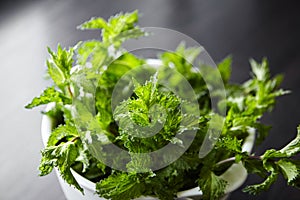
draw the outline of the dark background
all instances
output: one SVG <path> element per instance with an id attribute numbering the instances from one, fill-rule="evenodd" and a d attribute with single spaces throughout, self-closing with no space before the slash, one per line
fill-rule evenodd
<path id="1" fill-rule="evenodd" d="M 53 199 L 60 200 L 64 197 L 54 174 L 43 178 L 38 177 L 37 167 L 40 159 L 39 151 L 42 147 L 40 132 L 40 126 L 41 116 L 39 112 L 42 108 L 30 112 L 23 109 L 24 105 L 41 92 L 49 82 L 42 79 L 45 72 L 45 60 L 47 56 L 46 45 L 55 48 L 58 42 L 65 46 L 71 46 L 81 40 L 99 37 L 97 32 L 84 32 L 76 30 L 76 26 L 93 16 L 100 16 L 106 18 L 121 11 L 131 11 L 138 9 L 142 15 L 139 24 L 143 26 L 152 26 L 163 27 L 176 30 L 190 36 L 203 45 L 215 61 L 219 61 L 229 54 L 233 56 L 233 82 L 241 82 L 248 79 L 250 67 L 248 63 L 249 58 L 260 60 L 264 57 L 269 58 L 272 74 L 283 73 L 285 77 L 282 87 L 293 91 L 293 93 L 280 98 L 273 112 L 265 116 L 262 120 L 273 127 L 267 140 L 260 147 L 255 147 L 254 152 L 260 154 L 267 148 L 280 148 L 296 136 L 296 127 L 300 122 L 300 111 L 298 105 L 300 101 L 300 7 L 297 1 L 273 1 L 251 0 L 246 1 L 234 0 L 221 1 L 217 0 L 202 1 L 198 0 L 111 0 L 74 0 L 22 1 L 0 2 L 0 112 L 0 200 L 21 199 L 25 200 L 40 199 Z M 287 186 L 281 177 L 271 189 L 258 196 L 252 196 L 242 193 L 241 189 L 233 193 L 229 199 L 300 199 L 300 191 Z M 260 181 L 256 176 L 250 176 L 245 184 L 254 183 Z"/>

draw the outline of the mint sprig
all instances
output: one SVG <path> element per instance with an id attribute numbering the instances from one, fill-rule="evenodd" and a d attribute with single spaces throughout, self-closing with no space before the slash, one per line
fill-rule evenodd
<path id="1" fill-rule="evenodd" d="M 250 186 L 245 189 L 245 191 L 256 194 L 260 192 L 269 188 L 271 183 L 272 183 L 277 179 L 277 175 L 281 173 L 286 179 L 288 184 L 292 186 L 299 186 L 299 182 L 300 178 L 299 175 L 300 165 L 299 161 L 294 160 L 292 157 L 300 153 L 300 146 L 299 142 L 300 138 L 300 127 L 299 125 L 297 137 L 280 150 L 276 150 L 272 149 L 268 150 L 261 156 L 261 160 L 263 161 L 263 165 L 266 170 L 272 174 L 266 179 L 266 181 L 259 185 Z"/>

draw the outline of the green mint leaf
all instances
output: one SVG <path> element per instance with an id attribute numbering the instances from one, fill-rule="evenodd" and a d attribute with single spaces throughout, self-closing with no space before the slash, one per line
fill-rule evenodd
<path id="1" fill-rule="evenodd" d="M 169 200 L 176 199 L 176 193 L 184 188 L 192 188 L 196 186 L 195 184 L 199 174 L 199 170 L 200 160 L 197 154 L 188 153 L 182 156 L 177 160 L 168 166 L 155 172 L 156 176 L 152 178 L 147 187 L 151 191 L 158 196 L 159 199 L 164 199 Z"/>
<path id="2" fill-rule="evenodd" d="M 60 125 L 52 131 L 51 135 L 49 137 L 47 144 L 48 147 L 57 145 L 61 140 L 65 138 L 65 139 L 69 140 L 68 138 L 80 137 L 77 131 L 76 127 L 68 125 Z"/>
<path id="3" fill-rule="evenodd" d="M 224 194 L 226 188 L 227 182 L 214 174 L 214 172 L 213 172 L 208 169 L 207 170 L 203 169 L 200 174 L 199 177 L 198 182 L 199 186 L 203 192 L 203 199 L 211 200 L 220 199 Z"/>
<path id="4" fill-rule="evenodd" d="M 48 51 L 51 56 L 51 58 L 47 60 L 48 72 L 50 76 L 56 85 L 63 91 L 65 91 L 65 86 L 69 85 L 70 73 L 73 63 L 74 50 L 75 49 L 71 48 L 68 50 L 64 49 L 59 45 L 58 44 L 57 51 L 58 52 L 54 52 L 49 48 L 48 47 Z"/>
<path id="5" fill-rule="evenodd" d="M 48 60 L 49 61 L 47 61 L 48 73 L 56 85 L 60 88 L 64 88 L 66 82 L 66 78 L 65 75 L 61 69 L 54 63 Z"/>
<path id="6" fill-rule="evenodd" d="M 94 17 L 92 18 L 88 21 L 84 22 L 84 23 L 78 26 L 78 29 L 84 30 L 89 29 L 104 29 L 109 30 L 109 28 L 106 21 L 102 18 L 96 18 Z"/>
<path id="7" fill-rule="evenodd" d="M 51 102 L 59 103 L 70 104 L 72 100 L 64 96 L 65 95 L 55 89 L 54 87 L 50 87 L 46 89 L 45 89 L 39 97 L 35 97 L 32 101 L 32 102 L 25 106 L 25 108 L 30 109 L 37 106 L 47 104 Z"/>
<path id="8" fill-rule="evenodd" d="M 263 183 L 249 186 L 246 186 L 243 190 L 243 191 L 253 195 L 256 195 L 263 191 L 264 191 L 268 190 L 273 183 L 277 180 L 278 176 L 278 172 L 274 170 L 271 173 Z"/>
<path id="9" fill-rule="evenodd" d="M 195 60 L 200 53 L 201 52 L 201 48 L 196 47 L 192 47 L 186 48 L 185 43 L 183 42 L 181 42 L 176 49 L 175 52 L 178 56 L 180 56 L 185 59 L 188 63 L 193 64 Z"/>
<path id="10" fill-rule="evenodd" d="M 142 36 L 146 36 L 148 34 L 146 33 L 141 29 L 139 28 L 134 28 L 123 32 L 122 32 L 113 38 L 114 43 L 121 42 L 122 42 L 129 39 L 134 39 L 138 38 Z"/>
<path id="11" fill-rule="evenodd" d="M 267 170 L 265 169 L 263 165 L 263 161 L 258 159 L 245 159 L 243 162 L 245 168 L 247 169 L 248 173 L 252 174 L 256 174 L 263 178 L 267 178 L 267 174 L 268 174 Z"/>
<path id="12" fill-rule="evenodd" d="M 264 58 L 262 61 L 262 63 L 257 63 L 255 60 L 251 59 L 250 58 L 250 62 L 253 74 L 259 82 L 260 81 L 264 81 L 269 78 L 270 74 L 269 76 L 269 69 L 267 59 Z"/>
<path id="13" fill-rule="evenodd" d="M 284 159 L 285 162 L 289 162 L 287 163 L 285 163 L 285 170 L 282 169 L 282 166 L 279 165 L 282 170 L 281 171 L 281 172 L 287 181 L 288 185 L 290 185 L 298 188 L 299 190 L 300 186 L 300 178 L 299 174 L 300 170 L 300 162 L 299 160 L 289 159 Z M 295 173 L 297 169 L 297 174 L 295 174 Z"/>
<path id="14" fill-rule="evenodd" d="M 42 158 L 40 166 L 39 165 L 40 175 L 43 176 L 48 174 L 52 171 L 53 167 L 57 167 L 62 177 L 68 184 L 72 185 L 76 188 L 82 192 L 83 192 L 83 190 L 78 183 L 74 177 L 71 172 L 71 167 L 74 162 L 75 162 L 78 155 L 78 150 L 74 142 L 71 141 L 66 143 L 62 143 L 57 146 L 49 146 L 45 148 L 42 152 Z"/>
<path id="15" fill-rule="evenodd" d="M 89 41 L 85 41 L 78 45 L 77 52 L 77 60 L 78 64 L 84 66 L 88 62 L 92 64 L 92 66 L 96 68 L 95 73 L 97 72 L 97 68 L 103 67 L 104 61 L 106 60 L 107 56 L 107 47 L 101 42 L 97 40 L 91 40 Z"/>
<path id="16" fill-rule="evenodd" d="M 300 151 L 300 126 L 298 126 L 297 130 L 298 132 L 296 138 L 294 139 L 284 147 L 282 149 L 278 150 L 277 151 L 273 149 L 269 150 L 268 150 L 264 153 L 263 158 L 267 160 L 267 159 L 272 158 L 281 158 L 290 157 L 295 155 L 299 153 Z"/>
<path id="17" fill-rule="evenodd" d="M 242 153 L 242 140 L 239 140 L 235 137 L 228 136 L 226 137 L 221 137 L 218 142 L 217 145 L 217 147 L 221 148 L 225 148 L 228 151 L 239 154 Z"/>
<path id="18" fill-rule="evenodd" d="M 222 79 L 225 82 L 223 83 L 227 83 L 229 80 L 231 76 L 231 70 L 232 58 L 233 57 L 229 56 L 227 57 L 219 63 L 218 64 L 218 68 L 220 72 Z"/>
<path id="19" fill-rule="evenodd" d="M 192 72 L 193 65 L 196 58 L 199 54 L 201 50 L 202 49 L 190 47 L 192 48 L 185 48 L 185 43 L 180 43 L 175 51 L 176 52 L 164 52 L 164 53 L 160 55 L 160 59 L 163 61 L 164 65 L 174 68 L 186 78 L 189 80 L 190 79 L 194 78 L 196 72 Z"/>
<path id="20" fill-rule="evenodd" d="M 149 175 L 141 174 L 140 175 L 133 173 L 118 173 L 111 175 L 107 178 L 102 180 L 96 184 L 96 189 L 98 194 L 102 197 L 114 200 L 124 199 L 125 200 L 129 200 L 135 198 L 137 198 L 143 195 L 146 189 L 145 182 L 144 184 L 145 179 L 149 178 Z"/>
<path id="21" fill-rule="evenodd" d="M 90 158 L 91 156 L 89 155 L 88 148 L 85 144 L 82 144 L 82 147 L 79 147 L 78 150 L 79 154 L 76 159 L 76 161 L 81 162 L 83 167 L 81 171 L 84 173 L 88 171 L 90 164 Z M 103 169 L 102 167 L 102 172 L 105 173 L 105 165 Z M 95 173 L 98 174 L 98 172 Z"/>
<path id="22" fill-rule="evenodd" d="M 147 154 L 140 154 L 130 153 L 131 160 L 126 166 L 129 173 L 132 172 L 137 172 L 137 171 L 145 173 L 147 172 L 151 172 L 150 167 L 151 169 L 152 164 L 151 160 L 151 156 Z"/>
<path id="23" fill-rule="evenodd" d="M 295 139 L 294 139 L 283 148 L 280 151 L 280 153 L 286 154 L 286 156 L 290 157 L 295 155 L 299 153 L 300 151 L 300 126 L 298 126 L 297 129 L 297 135 Z"/>
<path id="24" fill-rule="evenodd" d="M 133 38 L 137 38 L 144 35 L 146 33 L 137 26 L 135 26 L 135 24 L 138 20 L 138 11 L 133 11 L 135 12 L 127 13 L 120 13 L 112 17 L 106 22 L 104 19 L 100 18 L 93 18 L 87 22 L 86 22 L 79 26 L 80 29 L 102 29 L 102 39 L 103 43 L 108 44 L 106 45 L 113 44 L 117 47 L 118 47 L 122 44 L 121 43 L 128 39 Z"/>
<path id="25" fill-rule="evenodd" d="M 299 176 L 299 167 L 297 167 L 297 165 L 290 161 L 285 159 L 284 159 L 277 161 L 277 164 L 281 169 L 284 176 L 287 180 L 289 185 L 290 184 Z"/>
<path id="26" fill-rule="evenodd" d="M 53 61 L 54 64 L 60 69 L 61 69 L 64 74 L 68 77 L 71 69 L 72 67 L 73 62 L 74 50 L 75 49 L 71 48 L 68 50 L 62 48 L 61 45 L 58 45 L 56 54 L 55 52 L 54 52 L 49 48 L 48 47 L 48 51 L 51 56 L 51 60 L 50 58 L 49 61 Z"/>

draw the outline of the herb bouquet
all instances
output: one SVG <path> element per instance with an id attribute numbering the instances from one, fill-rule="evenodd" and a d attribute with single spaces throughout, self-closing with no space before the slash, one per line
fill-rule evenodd
<path id="1" fill-rule="evenodd" d="M 289 186 L 300 187 L 300 162 L 292 158 L 300 152 L 300 127 L 295 139 L 280 150 L 270 149 L 262 155 L 249 154 L 244 148 L 247 138 L 256 133 L 256 143 L 260 143 L 268 134 L 270 127 L 261 123 L 260 119 L 264 113 L 271 110 L 275 103 L 275 98 L 288 92 L 278 88 L 282 78 L 281 76 L 271 77 L 269 73 L 268 64 L 265 58 L 260 64 L 251 59 L 252 78 L 242 84 L 229 84 L 231 69 L 231 58 L 226 58 L 214 68 L 202 64 L 197 71 L 192 64 L 200 52 L 199 48 L 186 48 L 184 44 L 179 45 L 175 52 L 163 52 L 158 57 L 156 66 L 150 66 L 149 61 L 131 54 L 122 48 L 122 43 L 128 39 L 147 35 L 142 29 L 135 25 L 138 19 L 137 11 L 131 13 L 119 14 L 106 21 L 101 18 L 93 18 L 79 26 L 80 29 L 102 29 L 102 40 L 83 41 L 68 49 L 58 46 L 56 53 L 48 48 L 50 57 L 47 61 L 48 75 L 52 78 L 54 85 L 44 90 L 40 96 L 35 98 L 25 108 L 32 108 L 40 105 L 52 103 L 51 108 L 43 113 L 54 120 L 53 129 L 48 139 L 47 146 L 42 151 L 42 158 L 39 168 L 41 176 L 48 175 L 55 167 L 67 183 L 84 193 L 84 190 L 74 177 L 75 172 L 96 184 L 95 190 L 100 197 L 111 199 L 131 199 L 143 196 L 151 196 L 161 199 L 174 199 L 180 191 L 197 187 L 201 189 L 203 199 L 219 199 L 228 191 L 229 183 L 222 175 L 233 165 L 240 164 L 250 173 L 256 174 L 265 179 L 262 183 L 248 186 L 242 190 L 251 194 L 257 194 L 271 186 L 280 174 L 284 176 Z M 218 75 L 222 80 L 223 93 L 217 87 L 214 81 Z M 150 153 L 164 149 L 165 145 L 170 147 L 163 155 Z M 191 94 L 194 98 L 188 98 L 181 94 Z M 180 92 L 171 91 L 166 85 L 176 89 Z M 203 153 L 203 147 L 208 149 Z M 182 86 L 187 83 L 187 87 Z"/>

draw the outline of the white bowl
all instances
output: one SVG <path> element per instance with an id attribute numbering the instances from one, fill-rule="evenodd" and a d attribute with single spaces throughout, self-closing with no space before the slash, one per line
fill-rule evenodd
<path id="1" fill-rule="evenodd" d="M 72 200 L 104 200 L 104 198 L 100 198 L 96 193 L 95 188 L 96 188 L 96 184 L 83 177 L 73 170 L 72 169 L 72 173 L 79 184 L 84 190 L 84 196 L 76 189 L 72 187 L 62 179 L 57 169 L 56 168 L 56 172 L 63 191 L 67 199 Z M 237 189 L 243 184 L 247 177 L 247 172 L 242 163 L 235 163 L 221 175 L 219 176 L 223 179 L 228 183 L 225 193 L 229 193 Z M 42 137 L 44 145 L 46 146 L 49 137 L 54 126 L 53 119 L 46 115 L 43 115 L 41 129 Z M 191 189 L 183 191 L 177 193 L 177 196 L 181 198 L 185 197 L 200 196 L 203 194 L 199 187 L 196 187 Z M 243 145 L 243 151 L 251 152 L 254 143 L 255 137 L 255 132 L 251 131 L 245 141 Z M 46 108 L 47 111 L 52 108 L 55 104 L 49 104 Z M 141 197 L 140 199 L 157 199 L 152 197 Z"/>

